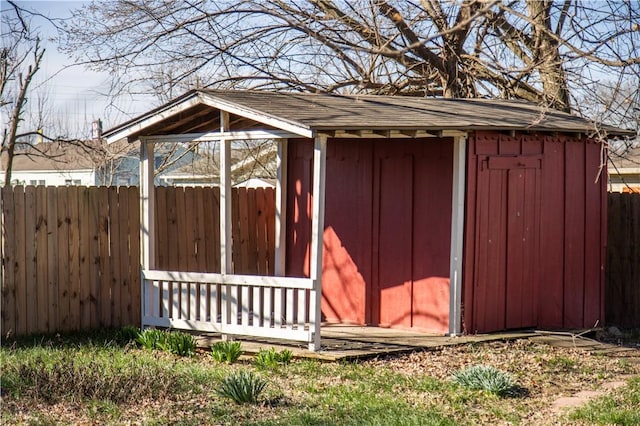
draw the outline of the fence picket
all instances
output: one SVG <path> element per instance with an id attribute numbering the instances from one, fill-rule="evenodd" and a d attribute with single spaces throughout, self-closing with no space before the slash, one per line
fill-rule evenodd
<path id="1" fill-rule="evenodd" d="M 260 188 L 255 191 L 256 204 L 255 202 L 256 219 L 257 256 L 257 271 L 259 275 L 268 275 L 268 245 L 269 243 L 267 239 L 267 217 L 266 206 L 268 202 L 264 188 Z"/>
<path id="2" fill-rule="evenodd" d="M 4 255 L 3 264 L 5 269 L 3 276 L 4 281 L 2 285 L 2 336 L 14 335 L 16 331 L 15 314 L 15 289 L 16 281 L 15 272 L 16 234 L 15 230 L 14 213 L 15 215 L 13 192 L 12 188 L 2 187 L 2 199 L 4 234 L 3 240 L 4 246 Z"/>
<path id="3" fill-rule="evenodd" d="M 14 201 L 15 205 L 14 218 L 15 235 L 16 237 L 14 257 L 15 294 L 15 333 L 19 335 L 25 334 L 27 327 L 27 301 L 26 286 L 27 282 L 26 271 L 26 260 L 25 256 L 26 252 L 25 211 L 25 201 L 24 188 L 21 186 L 16 186 L 14 193 Z"/>
<path id="4" fill-rule="evenodd" d="M 38 321 L 37 328 L 28 331 L 42 333 L 47 332 L 49 328 L 48 297 L 48 270 L 47 266 L 48 262 L 48 236 L 47 191 L 45 186 L 40 186 L 36 188 L 36 252 L 37 300 Z"/>
<path id="5" fill-rule="evenodd" d="M 98 187 L 98 210 L 99 232 L 99 258 L 100 274 L 101 278 L 99 282 L 99 313 L 98 318 L 101 326 L 106 327 L 110 326 L 112 321 L 111 308 L 111 271 L 110 267 L 111 261 L 109 254 L 110 247 L 109 244 L 109 232 L 110 228 L 109 219 L 109 195 L 107 187 Z"/>
<path id="6" fill-rule="evenodd" d="M 58 264 L 58 242 L 59 234 L 57 197 L 58 192 L 56 187 L 47 187 L 47 209 L 48 237 L 47 241 L 48 247 L 48 271 L 47 275 L 48 279 L 48 306 L 49 326 L 48 331 L 53 332 L 61 330 L 58 320 L 59 313 L 58 294 Z"/>
<path id="7" fill-rule="evenodd" d="M 38 316 L 40 315 L 37 308 L 38 300 L 37 268 L 36 233 L 37 226 L 36 193 L 36 187 L 28 185 L 25 189 L 25 235 L 26 249 L 25 253 L 26 267 L 26 289 L 27 317 L 25 335 L 28 330 L 38 330 Z"/>
<path id="8" fill-rule="evenodd" d="M 88 306 L 90 318 L 90 328 L 97 328 L 100 324 L 100 307 L 99 303 L 100 297 L 100 282 L 101 278 L 100 269 L 100 216 L 99 208 L 100 204 L 99 199 L 100 193 L 98 188 L 91 188 L 88 199 L 89 203 L 88 210 L 89 215 L 87 219 L 89 223 L 89 256 L 88 258 L 90 278 Z"/>
<path id="9" fill-rule="evenodd" d="M 117 238 L 117 251 L 112 255 L 119 258 L 119 275 L 120 279 L 113 284 L 120 290 L 116 292 L 119 298 L 114 305 L 118 318 L 117 325 L 121 326 L 131 324 L 129 318 L 131 309 L 130 300 L 131 275 L 132 275 L 131 267 L 129 231 L 129 226 L 128 222 L 129 214 L 129 199 L 126 187 L 118 187 L 118 214 L 119 232 Z M 133 263 L 135 270 L 135 264 Z"/>
<path id="10" fill-rule="evenodd" d="M 139 326 L 141 319 L 141 286 L 140 263 L 141 254 L 140 253 L 140 224 L 139 193 L 137 188 L 133 187 L 127 187 L 127 193 L 129 200 L 129 216 L 128 220 L 129 226 L 129 257 L 131 264 L 129 269 L 131 276 L 130 280 L 131 284 L 129 288 L 128 314 L 129 316 L 126 323 L 132 325 Z"/>
<path id="11" fill-rule="evenodd" d="M 122 278 L 120 274 L 120 257 L 119 250 L 123 245 L 123 241 L 119 240 L 121 223 L 120 220 L 120 210 L 121 210 L 118 187 L 108 187 L 108 221 L 109 225 L 108 234 L 110 235 L 109 242 L 109 265 L 110 281 L 108 285 L 110 292 L 110 298 L 109 309 L 111 317 L 110 324 L 117 327 L 121 325 L 121 312 L 120 308 L 121 302 L 121 286 Z"/>
<path id="12" fill-rule="evenodd" d="M 91 247 L 90 222 L 89 217 L 90 213 L 89 206 L 90 201 L 88 187 L 78 187 L 78 204 L 79 252 L 78 256 L 79 268 L 79 281 L 80 285 L 79 294 L 79 329 L 87 329 L 91 328 L 91 306 L 90 294 L 91 282 L 91 268 L 92 260 L 90 251 Z"/>
<path id="13" fill-rule="evenodd" d="M 272 188 L 265 188 L 265 197 L 267 201 L 265 204 L 265 214 L 267 218 L 266 222 L 267 228 L 267 239 L 264 248 L 266 246 L 268 267 L 265 275 L 273 275 L 275 271 L 275 221 L 274 219 L 276 214 L 275 209 L 275 190 Z"/>
<path id="14" fill-rule="evenodd" d="M 68 257 L 69 265 L 69 281 L 68 292 L 69 305 L 68 328 L 75 330 L 80 329 L 80 290 L 81 286 L 80 277 L 80 245 L 79 222 L 79 192 L 78 187 L 73 186 L 68 188 L 68 205 L 67 209 L 68 217 L 68 241 L 69 253 Z"/>
<path id="15" fill-rule="evenodd" d="M 58 272 L 58 320 L 60 329 L 66 331 L 70 329 L 69 318 L 69 309 L 70 311 L 69 297 L 69 221 L 68 213 L 69 193 L 70 188 L 64 186 L 64 190 L 57 193 L 58 235 L 57 241 L 58 245 L 58 264 L 57 268 Z"/>

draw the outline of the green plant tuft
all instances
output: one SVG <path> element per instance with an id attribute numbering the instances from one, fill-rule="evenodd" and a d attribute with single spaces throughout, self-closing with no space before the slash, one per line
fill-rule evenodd
<path id="1" fill-rule="evenodd" d="M 154 329 L 147 329 L 138 335 L 136 342 L 145 349 L 166 351 L 179 356 L 195 356 L 196 343 L 195 338 L 190 334 L 184 332 Z"/>
<path id="2" fill-rule="evenodd" d="M 218 395 L 231 399 L 239 404 L 250 403 L 256 403 L 260 395 L 268 383 L 263 379 L 251 372 L 243 371 L 239 371 L 224 378 L 221 383 L 220 387 L 217 391 Z"/>
<path id="3" fill-rule="evenodd" d="M 211 348 L 212 352 L 211 353 L 213 359 L 218 362 L 225 362 L 230 364 L 236 362 L 242 354 L 241 343 L 237 341 L 221 341 L 214 344 Z"/>
<path id="4" fill-rule="evenodd" d="M 142 347 L 149 350 L 161 350 L 166 342 L 167 333 L 165 331 L 157 329 L 145 329 L 140 333 L 136 339 L 136 342 Z"/>
<path id="5" fill-rule="evenodd" d="M 480 365 L 474 365 L 463 370 L 456 372 L 453 377 L 454 382 L 465 388 L 473 390 L 483 390 L 499 396 L 505 396 L 510 394 L 516 389 L 516 384 L 508 373 L 499 370 L 492 366 Z"/>
<path id="6" fill-rule="evenodd" d="M 291 360 L 293 355 L 291 351 L 286 349 L 279 352 L 274 349 L 275 348 L 271 348 L 267 350 L 260 350 L 256 356 L 254 363 L 256 367 L 263 369 L 275 369 L 282 365 L 288 365 Z"/>
<path id="7" fill-rule="evenodd" d="M 196 345 L 196 340 L 192 335 L 184 332 L 176 331 L 172 332 L 166 332 L 165 340 L 161 343 L 160 348 L 165 351 L 180 356 L 187 357 L 191 357 L 195 355 Z"/>
<path id="8" fill-rule="evenodd" d="M 116 336 L 117 341 L 121 344 L 125 345 L 136 341 L 140 335 L 140 329 L 134 326 L 126 325 L 117 331 Z"/>

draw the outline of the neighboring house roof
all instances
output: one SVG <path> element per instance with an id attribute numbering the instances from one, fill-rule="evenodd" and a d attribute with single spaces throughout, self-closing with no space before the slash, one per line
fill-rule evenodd
<path id="1" fill-rule="evenodd" d="M 609 154 L 610 158 L 610 163 L 607 168 L 609 177 L 609 190 L 615 192 L 640 192 L 640 144 L 636 144 L 636 147 L 622 146 L 612 149 Z"/>
<path id="2" fill-rule="evenodd" d="M 104 136 L 111 141 L 127 138 L 132 141 L 142 134 L 173 134 L 211 131 L 219 129 L 219 116 L 212 110 L 219 109 L 233 114 L 230 126 L 247 118 L 259 123 L 308 137 L 322 131 L 393 130 L 416 130 L 431 131 L 454 130 L 466 131 L 477 130 L 517 130 L 591 133 L 596 129 L 591 121 L 562 112 L 548 109 L 524 101 L 485 99 L 449 99 L 360 95 L 317 94 L 252 91 L 195 90 L 186 93 L 166 104 L 105 132 Z M 611 136 L 631 135 L 633 132 L 602 124 L 599 128 Z"/>
<path id="3" fill-rule="evenodd" d="M 638 174 L 640 171 L 640 143 L 636 147 L 612 152 L 611 155 L 612 161 L 616 167 L 609 171 L 621 170 L 628 169 L 635 169 Z"/>
<path id="4" fill-rule="evenodd" d="M 270 178 L 250 178 L 233 186 L 237 188 L 250 188 L 265 187 L 269 187 L 274 188 L 278 180 Z"/>
<path id="5" fill-rule="evenodd" d="M 64 171 L 93 169 L 95 165 L 86 152 L 76 145 L 57 143 L 41 143 L 33 147 L 18 153 L 14 157 L 12 167 L 12 171 Z"/>
<path id="6" fill-rule="evenodd" d="M 40 143 L 18 152 L 14 157 L 11 170 L 15 172 L 24 171 L 63 171 L 94 170 L 110 157 L 120 157 L 130 151 L 132 147 L 130 145 L 110 146 L 106 152 L 104 143 L 90 141 L 86 141 L 81 144 L 62 142 L 56 142 Z M 4 170 L 6 163 L 6 159 L 0 166 Z"/>

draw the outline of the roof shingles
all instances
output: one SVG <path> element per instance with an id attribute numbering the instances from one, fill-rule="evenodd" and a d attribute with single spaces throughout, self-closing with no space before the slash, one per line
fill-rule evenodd
<path id="1" fill-rule="evenodd" d="M 567 113 L 542 108 L 534 104 L 522 101 L 486 99 L 450 99 L 380 96 L 372 95 L 348 95 L 246 91 L 202 90 L 189 92 L 167 104 L 106 132 L 107 136 L 123 130 L 170 107 L 198 96 L 282 121 L 315 131 L 346 130 L 423 130 L 427 131 L 450 130 L 519 130 L 588 133 L 596 130 L 593 122 Z M 624 135 L 628 131 L 608 126 L 600 126 L 610 135 Z"/>

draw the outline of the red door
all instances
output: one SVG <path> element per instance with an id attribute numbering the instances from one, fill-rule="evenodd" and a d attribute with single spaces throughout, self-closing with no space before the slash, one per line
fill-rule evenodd
<path id="1" fill-rule="evenodd" d="M 446 332 L 448 328 L 449 294 L 449 268 L 453 147 L 452 139 L 388 140 L 382 139 L 330 140 L 327 147 L 326 200 L 323 260 L 322 309 L 325 321 L 342 322 L 406 328 L 414 327 L 433 332 Z M 309 276 L 310 192 L 313 146 L 309 141 L 289 141 L 287 260 L 287 273 L 293 276 Z"/>
<path id="2" fill-rule="evenodd" d="M 374 323 L 385 327 L 416 328 L 437 332 L 446 332 L 448 328 L 449 300 L 449 265 L 451 208 L 452 145 L 443 141 L 433 142 L 402 141 L 393 144 L 377 143 L 374 155 L 374 210 L 373 231 L 374 267 L 377 268 L 373 284 L 372 317 Z"/>
<path id="3" fill-rule="evenodd" d="M 493 156 L 479 160 L 477 204 L 478 226 L 476 232 L 475 286 L 473 308 L 475 329 L 479 331 L 520 328 L 535 326 L 537 322 L 537 279 L 539 216 L 539 174 L 541 163 L 541 156 Z"/>
<path id="4" fill-rule="evenodd" d="M 389 149 L 388 155 L 382 155 L 378 160 L 378 183 L 373 185 L 378 191 L 378 242 L 376 251 L 378 274 L 379 325 L 384 326 L 411 327 L 413 282 L 412 281 L 412 261 L 413 185 L 413 157 L 407 153 L 397 154 Z"/>

